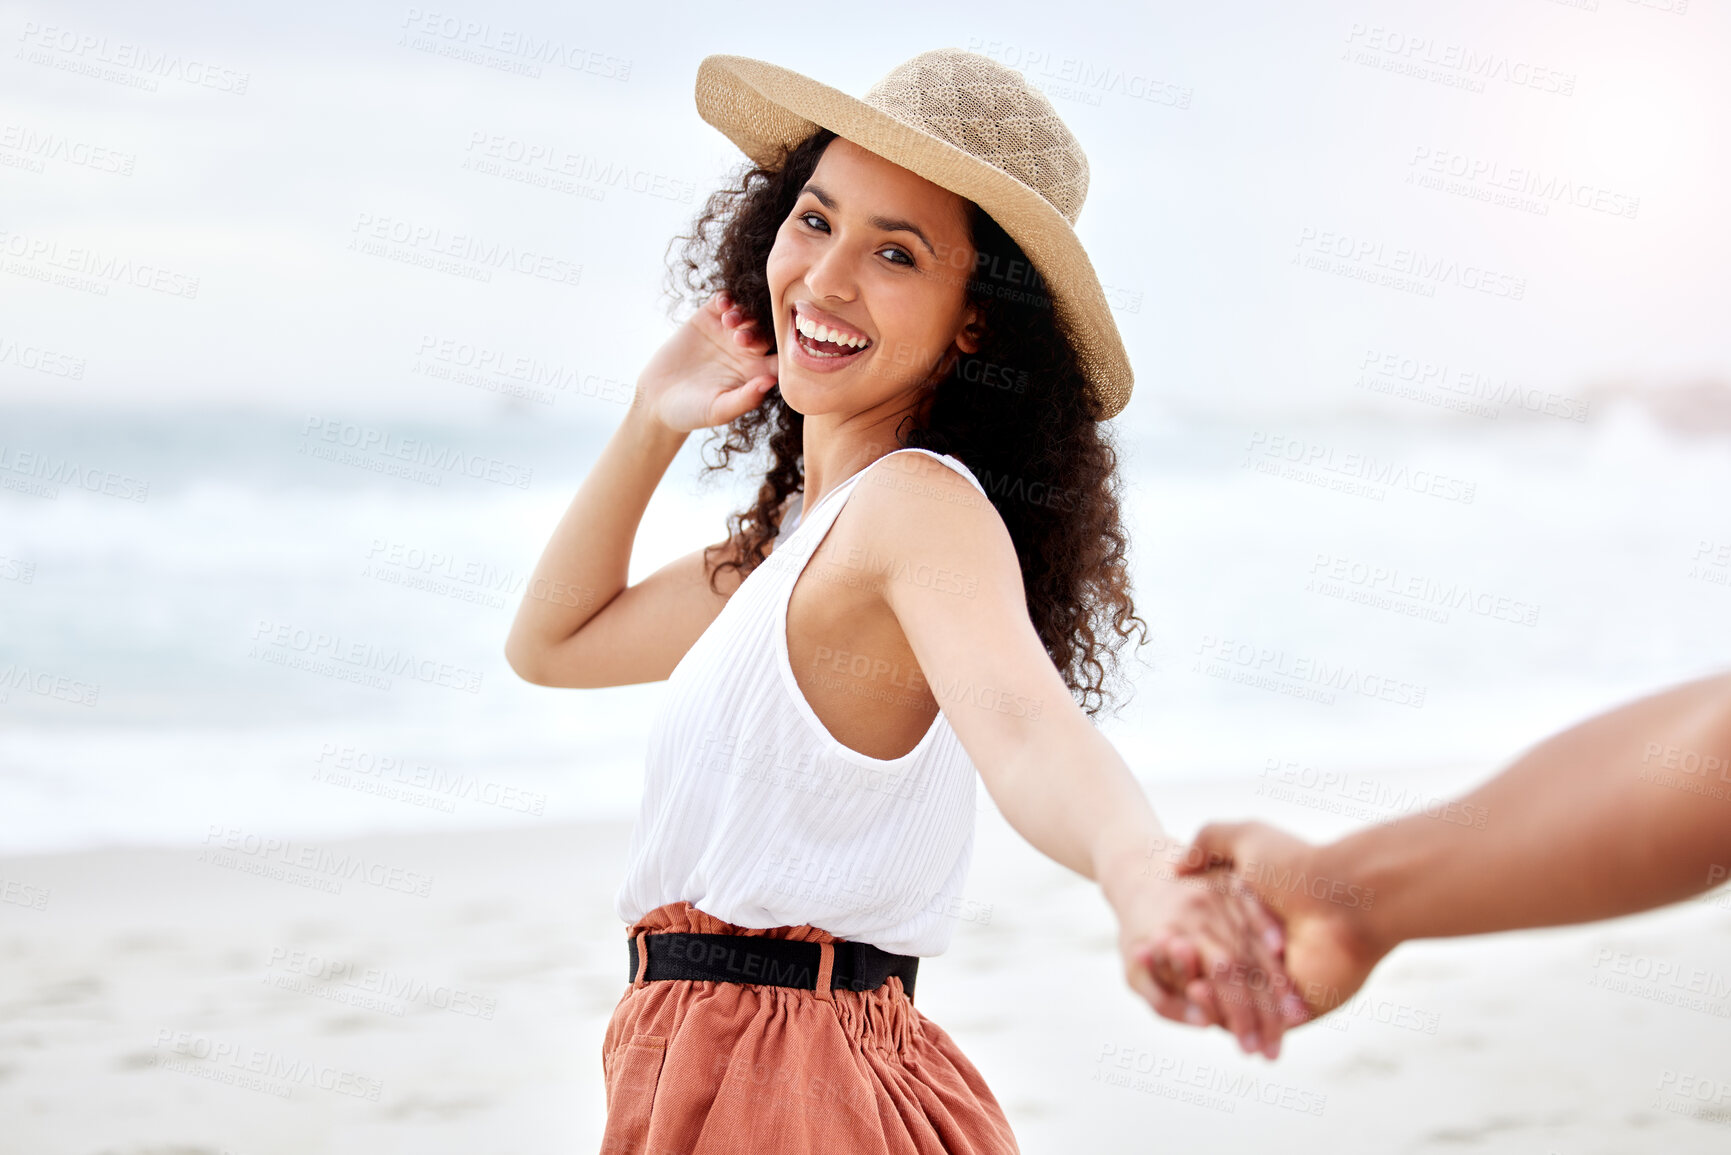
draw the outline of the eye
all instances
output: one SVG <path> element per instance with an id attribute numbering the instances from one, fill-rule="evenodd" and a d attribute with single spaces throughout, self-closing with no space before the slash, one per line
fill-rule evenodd
<path id="1" fill-rule="evenodd" d="M 903 259 L 889 261 L 893 264 L 903 265 L 907 267 L 917 267 L 917 263 L 911 255 L 901 248 L 896 246 L 890 246 L 880 252 L 893 253 Z M 815 219 L 822 227 L 822 231 L 828 232 L 828 225 L 822 216 L 814 211 L 808 211 L 798 215 L 795 219 L 806 225 L 815 228 L 810 222 Z"/>

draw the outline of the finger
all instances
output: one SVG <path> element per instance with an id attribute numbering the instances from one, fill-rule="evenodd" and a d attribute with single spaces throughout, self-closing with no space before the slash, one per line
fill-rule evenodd
<path id="1" fill-rule="evenodd" d="M 1200 975 L 1200 958 L 1194 945 L 1182 936 L 1159 935 L 1148 945 L 1147 952 L 1150 971 L 1163 988 L 1174 993 L 1182 992 L 1188 983 Z"/>
<path id="2" fill-rule="evenodd" d="M 1152 995 L 1148 1000 L 1157 1014 L 1172 1021 L 1193 1026 L 1206 1026 L 1208 1023 L 1205 1015 L 1184 997 L 1154 985 Z"/>
<path id="3" fill-rule="evenodd" d="M 1234 956 L 1224 945 L 1210 938 L 1204 938 L 1201 948 L 1204 964 L 1204 979 L 1209 981 L 1215 1008 L 1225 1028 L 1238 1038 L 1241 1048 L 1247 1053 L 1260 1050 L 1262 1042 L 1259 1035 L 1257 1017 L 1245 998 L 1243 990 L 1235 985 L 1231 978 Z"/>
<path id="4" fill-rule="evenodd" d="M 1228 1030 L 1213 986 L 1207 979 L 1198 977 L 1188 984 L 1185 993 L 1186 1001 L 1200 1013 L 1202 1021 L 1199 1025 L 1216 1025 Z"/>
<path id="5" fill-rule="evenodd" d="M 1285 924 L 1258 899 L 1253 891 L 1246 887 L 1242 892 L 1248 901 L 1248 907 L 1254 928 L 1261 940 L 1277 959 L 1284 959 L 1286 941 Z"/>
<path id="6" fill-rule="evenodd" d="M 1269 916 L 1271 921 L 1262 925 L 1262 940 L 1279 963 L 1284 967 L 1286 956 L 1286 935 L 1284 926 L 1278 921 Z"/>
<path id="7" fill-rule="evenodd" d="M 1259 967 L 1252 981 L 1244 986 L 1244 991 L 1255 1018 L 1260 1053 L 1270 1060 L 1278 1058 L 1282 1037 L 1287 1026 L 1285 1018 L 1280 1010 L 1276 990 L 1275 969 L 1268 967 Z"/>
<path id="8" fill-rule="evenodd" d="M 1283 1016 L 1289 1028 L 1303 1024 L 1314 1017 L 1314 1013 L 1293 983 L 1282 997 L 1281 1008 Z"/>
<path id="9" fill-rule="evenodd" d="M 1196 979 L 1195 949 L 1186 943 L 1173 950 L 1177 941 L 1162 935 L 1156 942 L 1145 944 L 1131 953 L 1139 971 L 1133 984 L 1163 1017 L 1198 1027 L 1214 1025 L 1218 1018 L 1206 1007 L 1193 1002 L 1183 993 Z M 1206 983 L 1201 987 L 1206 998 Z"/>
<path id="10" fill-rule="evenodd" d="M 1272 964 L 1283 966 L 1286 938 L 1284 921 L 1261 900 L 1253 888 L 1236 877 L 1232 877 L 1227 892 L 1233 907 L 1233 921 L 1240 931 L 1257 945 L 1258 953 Z"/>
<path id="11" fill-rule="evenodd" d="M 1270 991 L 1284 974 L 1284 967 L 1264 933 L 1265 923 L 1258 918 L 1260 906 L 1248 889 L 1223 870 L 1197 882 L 1207 884 L 1208 898 L 1205 902 L 1212 933 L 1207 939 L 1207 958 L 1201 967 L 1201 975 L 1213 989 L 1213 1003 L 1242 1048 L 1271 1056 L 1279 1054 L 1279 1040 L 1287 1023 Z"/>
<path id="12" fill-rule="evenodd" d="M 1266 924 L 1261 917 L 1260 903 L 1240 886 L 1224 900 L 1231 909 L 1231 919 L 1239 935 L 1237 961 L 1245 965 L 1234 969 L 1228 981 L 1230 997 L 1244 1000 L 1256 1023 L 1256 1033 L 1263 1053 L 1270 1058 L 1277 1057 L 1280 1038 L 1287 1024 L 1278 1004 L 1285 987 L 1285 967 L 1264 935 Z"/>
<path id="13" fill-rule="evenodd" d="M 1143 948 L 1130 951 L 1128 965 L 1126 969 L 1126 981 L 1133 991 L 1158 1010 L 1168 993 L 1153 975 L 1154 965 L 1150 950 Z"/>
<path id="14" fill-rule="evenodd" d="M 1254 887 L 1235 877 L 1235 892 L 1240 898 L 1259 942 L 1271 956 L 1271 980 L 1267 994 L 1274 1012 L 1283 1022 L 1302 1021 L 1307 1012 L 1306 1003 L 1296 996 L 1296 984 L 1286 969 L 1287 932 L 1284 913 L 1270 908 Z"/>
<path id="15" fill-rule="evenodd" d="M 1201 873 L 1215 866 L 1230 865 L 1235 861 L 1238 840 L 1246 823 L 1208 823 L 1201 829 L 1185 852 L 1177 868 L 1177 873 L 1181 875 Z"/>
<path id="16" fill-rule="evenodd" d="M 762 403 L 768 387 L 773 387 L 774 381 L 764 375 L 758 375 L 718 395 L 713 403 L 710 424 L 725 424 L 731 422 Z"/>
<path id="17" fill-rule="evenodd" d="M 1272 1060 L 1278 1058 L 1284 1034 L 1293 1023 L 1282 1002 L 1291 989 L 1290 979 L 1280 959 L 1265 959 L 1260 976 L 1262 981 L 1255 986 L 1251 993 L 1260 1023 L 1265 1056 Z"/>
<path id="18" fill-rule="evenodd" d="M 1169 989 L 1153 977 L 1156 960 L 1152 945 L 1143 945 L 1130 951 L 1130 986 L 1155 1008 L 1155 1013 L 1174 1022 L 1199 1026 L 1207 1024 L 1207 1016 L 1186 1001 L 1176 989 Z"/>
<path id="19" fill-rule="evenodd" d="M 1181 989 L 1181 982 L 1175 987 L 1172 972 L 1172 964 L 1165 941 L 1165 936 L 1158 936 L 1153 940 L 1135 947 L 1130 952 L 1131 963 L 1130 976 L 1132 986 L 1152 1002 L 1159 990 L 1171 992 Z"/>

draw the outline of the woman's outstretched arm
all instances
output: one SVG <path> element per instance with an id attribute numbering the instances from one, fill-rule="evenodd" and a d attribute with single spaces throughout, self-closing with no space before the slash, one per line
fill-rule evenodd
<path id="1" fill-rule="evenodd" d="M 1679 901 L 1727 880 L 1731 865 L 1731 672 L 1682 684 L 1598 714 L 1537 744 L 1494 777 L 1437 815 L 1417 814 L 1315 847 L 1262 823 L 1214 824 L 1203 829 L 1182 872 L 1195 873 L 1226 863 L 1285 919 L 1288 970 L 1315 1010 L 1329 1010 L 1357 990 L 1375 964 L 1401 941 L 1596 921 Z"/>
<path id="2" fill-rule="evenodd" d="M 1076 703 L 1031 624 L 1015 548 L 1001 516 L 967 479 L 940 462 L 913 453 L 895 458 L 899 470 L 876 465 L 862 477 L 842 515 L 858 519 L 869 545 L 867 570 L 901 627 L 935 698 L 1007 821 L 1040 852 L 1099 884 L 1120 925 L 1120 951 L 1127 983 L 1163 1017 L 1190 1023 L 1220 1023 L 1237 1036 L 1244 1050 L 1276 1057 L 1284 1024 L 1279 1004 L 1285 977 L 1278 961 L 1279 927 L 1248 893 L 1176 878 L 1168 849 L 1172 844 L 1124 760 Z M 820 546 L 809 567 L 847 569 L 836 577 L 857 580 L 862 572 L 845 558 L 830 561 Z"/>

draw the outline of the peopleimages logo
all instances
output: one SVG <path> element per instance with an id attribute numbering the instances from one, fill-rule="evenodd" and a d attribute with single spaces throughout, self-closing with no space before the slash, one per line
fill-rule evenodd
<path id="1" fill-rule="evenodd" d="M 474 275 L 474 280 L 491 281 L 491 271 L 503 269 L 557 284 L 579 285 L 584 265 L 565 258 L 464 233 L 448 232 L 441 227 L 360 211 L 351 230 L 349 249 L 464 275 Z"/>
<path id="2" fill-rule="evenodd" d="M 1306 590 L 1377 608 L 1381 608 L 1447 623 L 1450 610 L 1461 609 L 1477 616 L 1529 627 L 1537 626 L 1540 606 L 1464 583 L 1403 571 L 1397 566 L 1377 564 L 1318 552 L 1312 564 Z"/>
<path id="3" fill-rule="evenodd" d="M 239 96 L 246 94 L 251 74 L 185 56 L 176 51 L 164 50 L 68 28 L 25 21 L 17 39 L 24 46 L 15 58 L 113 81 L 122 72 L 136 73 L 131 86 L 157 92 L 159 80 L 173 80 Z"/>
<path id="4" fill-rule="evenodd" d="M 148 499 L 149 482 L 107 469 L 88 465 L 68 457 L 57 457 L 48 452 L 38 452 L 0 444 L 0 486 L 51 499 L 56 499 L 62 485 L 120 499 L 142 503 Z"/>
<path id="5" fill-rule="evenodd" d="M 293 624 L 259 618 L 252 631 L 253 644 L 248 656 L 273 663 L 298 667 L 321 673 L 342 672 L 336 667 L 345 667 L 356 676 L 344 680 L 363 680 L 389 690 L 385 675 L 407 677 L 421 682 L 470 693 L 479 693 L 484 672 L 420 656 L 396 647 L 387 647 Z"/>
<path id="6" fill-rule="evenodd" d="M 183 272 L 129 257 L 115 252 L 83 245 L 62 245 L 58 239 L 0 228 L 0 254 L 25 263 L 8 267 L 8 271 L 47 280 L 56 279 L 48 270 L 61 270 L 61 277 L 70 278 L 66 283 L 105 295 L 109 285 L 123 284 L 184 299 L 197 299 L 200 280 Z M 84 282 L 76 281 L 80 277 L 95 278 Z"/>
<path id="7" fill-rule="evenodd" d="M 409 6 L 399 27 L 405 30 L 398 43 L 403 46 L 482 63 L 490 53 L 538 78 L 540 64 L 548 64 L 573 72 L 624 82 L 629 80 L 633 61 L 525 29 Z"/>
<path id="8" fill-rule="evenodd" d="M 1412 469 L 1403 464 L 1358 452 L 1337 451 L 1334 447 L 1302 438 L 1256 431 L 1251 436 L 1240 466 L 1381 501 L 1388 488 L 1402 489 L 1445 500 L 1473 504 L 1477 483 L 1424 469 Z"/>
<path id="9" fill-rule="evenodd" d="M 1219 1064 L 1207 1065 L 1172 1056 L 1156 1054 L 1137 1046 L 1103 1043 L 1091 1080 L 1234 1113 L 1238 1102 L 1250 1102 L 1316 1116 L 1326 1113 L 1327 1096 L 1308 1089 L 1264 1079 L 1252 1072 L 1234 1070 Z"/>
<path id="10" fill-rule="evenodd" d="M 50 131 L 41 131 L 13 121 L 0 126 L 0 151 L 14 153 L 27 160 L 34 171 L 44 171 L 44 162 L 50 160 L 76 167 L 123 176 L 131 176 L 136 163 L 136 155 Z"/>
<path id="11" fill-rule="evenodd" d="M 1422 708 L 1429 688 L 1346 664 L 1290 653 L 1284 650 L 1203 633 L 1194 653 L 1198 656 L 1190 671 L 1333 705 L 1335 690 L 1413 708 Z"/>
<path id="12" fill-rule="evenodd" d="M 1419 78 L 1434 80 L 1482 93 L 1486 81 L 1499 81 L 1561 96 L 1572 96 L 1578 76 L 1574 73 L 1540 65 L 1503 53 L 1387 28 L 1355 22 L 1348 28 L 1346 59 Z"/>
<path id="13" fill-rule="evenodd" d="M 427 1007 L 487 1020 L 494 1019 L 497 999 L 445 984 L 430 983 L 422 977 L 403 975 L 382 967 L 360 967 L 352 961 L 334 959 L 317 953 L 274 946 L 268 955 L 266 980 L 273 986 L 399 1017 L 404 1016 L 406 1004 L 417 1003 Z"/>
<path id="14" fill-rule="evenodd" d="M 454 473 L 476 479 L 527 489 L 532 478 L 534 468 L 508 462 L 388 431 L 316 415 L 307 417 L 300 452 L 305 455 L 350 464 L 369 463 L 398 470 L 418 465 L 437 484 L 445 474 Z"/>
<path id="15" fill-rule="evenodd" d="M 0 704 L 8 703 L 12 691 L 19 690 L 37 695 L 88 707 L 96 706 L 101 687 L 63 674 L 32 668 L 13 662 L 0 669 Z"/>
<path id="16" fill-rule="evenodd" d="M 48 375 L 81 380 L 84 376 L 86 363 L 84 358 L 42 347 L 38 345 L 21 343 L 18 339 L 0 335 L 0 365 L 10 365 Z"/>
<path id="17" fill-rule="evenodd" d="M 194 1032 L 164 1028 L 158 1031 L 151 1063 L 156 1068 L 232 1085 L 289 1099 L 295 1086 L 304 1086 L 374 1102 L 381 1098 L 382 1082 L 359 1073 L 321 1063 L 312 1062 L 269 1049 L 243 1045 Z"/>
<path id="18" fill-rule="evenodd" d="M 1423 288 L 1426 295 L 1434 295 L 1436 284 L 1444 284 L 1516 301 L 1523 300 L 1527 279 L 1477 264 L 1435 255 L 1410 247 L 1390 247 L 1380 240 L 1302 225 L 1291 262 L 1369 280 L 1385 275 L 1392 286 Z M 1316 261 L 1302 260 L 1308 256 Z"/>
<path id="19" fill-rule="evenodd" d="M 317 888 L 339 893 L 345 880 L 420 897 L 429 896 L 433 877 L 398 865 L 371 860 L 356 852 L 340 851 L 287 838 L 261 835 L 238 828 L 210 824 L 198 861 L 233 868 L 242 860 L 261 868 L 245 872 L 279 875 L 284 871 L 305 871 L 303 878 L 325 884 Z"/>
<path id="20" fill-rule="evenodd" d="M 1548 215 L 1550 203 L 1565 203 L 1611 216 L 1633 219 L 1639 211 L 1640 197 L 1527 166 L 1508 165 L 1498 159 L 1473 156 L 1441 148 L 1417 145 L 1409 162 L 1408 183 L 1421 183 L 1427 175 L 1435 180 L 1452 178 L 1483 192 L 1495 192 L 1530 198 L 1541 215 Z M 1443 184 L 1433 183 L 1425 187 L 1446 188 Z"/>

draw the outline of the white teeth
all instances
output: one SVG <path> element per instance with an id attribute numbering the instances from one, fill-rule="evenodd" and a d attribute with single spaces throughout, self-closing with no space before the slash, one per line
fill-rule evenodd
<path id="1" fill-rule="evenodd" d="M 815 323 L 795 309 L 795 326 L 798 331 L 813 340 L 824 341 L 856 348 L 862 348 L 870 342 L 865 338 L 842 334 L 840 330 L 832 330 L 824 325 Z"/>

